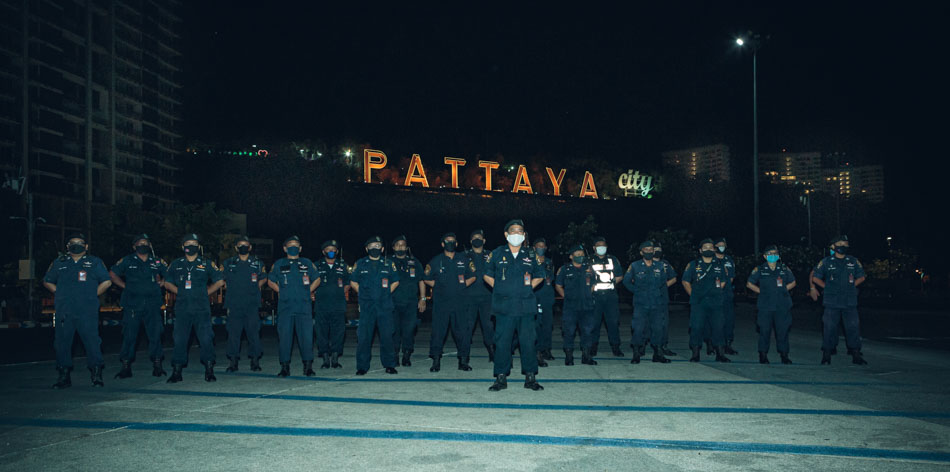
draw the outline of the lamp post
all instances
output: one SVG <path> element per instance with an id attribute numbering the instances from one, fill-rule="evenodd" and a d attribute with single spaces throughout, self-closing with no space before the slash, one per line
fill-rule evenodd
<path id="1" fill-rule="evenodd" d="M 736 44 L 740 47 L 748 46 L 752 51 L 753 67 L 753 184 L 754 224 L 754 249 L 755 259 L 757 261 L 760 253 L 759 220 L 759 187 L 758 151 L 757 114 L 757 52 L 761 43 L 761 37 L 757 34 L 749 33 L 747 38 L 740 37 L 736 39 Z"/>

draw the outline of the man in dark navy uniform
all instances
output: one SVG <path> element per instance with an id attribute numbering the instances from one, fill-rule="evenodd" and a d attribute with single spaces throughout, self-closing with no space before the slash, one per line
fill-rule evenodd
<path id="1" fill-rule="evenodd" d="M 726 237 L 720 237 L 715 242 L 715 253 L 718 260 L 722 262 L 727 274 L 724 281 L 725 285 L 723 289 L 723 336 L 725 345 L 724 350 L 725 354 L 734 355 L 739 353 L 732 346 L 734 339 L 735 317 L 734 287 L 735 269 L 735 264 L 733 258 L 726 253 L 727 247 Z"/>
<path id="2" fill-rule="evenodd" d="M 553 261 L 550 256 L 545 238 L 539 238 L 534 241 L 534 249 L 537 261 L 544 271 L 544 281 L 535 292 L 539 306 L 538 315 L 537 351 L 539 367 L 547 367 L 546 361 L 555 359 L 551 354 L 553 326 L 553 308 L 555 301 L 555 291 L 553 286 L 555 278 L 555 271 Z"/>
<path id="3" fill-rule="evenodd" d="M 236 255 L 225 260 L 222 266 L 223 277 L 226 285 L 225 304 L 227 311 L 228 351 L 227 355 L 230 361 L 227 372 L 238 371 L 242 332 L 246 334 L 248 341 L 248 354 L 252 371 L 261 371 L 259 360 L 262 354 L 260 335 L 261 324 L 259 311 L 261 304 L 261 288 L 267 280 L 263 261 L 251 254 L 253 249 L 248 236 L 239 236 L 235 242 Z"/>
<path id="4" fill-rule="evenodd" d="M 789 293 L 796 285 L 794 274 L 780 259 L 778 249 L 774 244 L 765 248 L 763 256 L 766 262 L 752 270 L 747 282 L 747 288 L 758 294 L 757 307 L 757 322 L 759 333 L 758 347 L 760 364 L 770 364 L 767 355 L 769 350 L 770 338 L 774 328 L 777 349 L 780 355 L 783 364 L 791 364 L 789 357 L 789 344 L 788 335 L 792 320 L 790 310 L 792 306 L 792 300 Z"/>
<path id="5" fill-rule="evenodd" d="M 393 298 L 395 310 L 394 317 L 394 352 L 398 353 L 402 349 L 401 365 L 406 366 L 411 366 L 411 355 L 414 349 L 414 338 L 419 318 L 418 313 L 424 312 L 426 308 L 425 295 L 424 267 L 418 259 L 411 255 L 407 241 L 405 236 L 401 235 L 395 238 L 393 242 L 394 257 L 392 259 L 399 274 L 400 283 L 393 293 Z"/>
<path id="6" fill-rule="evenodd" d="M 634 352 L 631 363 L 638 364 L 647 339 L 653 348 L 653 362 L 666 363 L 670 362 L 663 354 L 661 347 L 668 328 L 668 287 L 676 282 L 676 275 L 667 263 L 654 261 L 654 242 L 645 240 L 639 247 L 642 259 L 631 263 L 623 279 L 624 286 L 633 293 L 634 310 L 631 326 L 632 335 L 631 346 Z"/>
<path id="7" fill-rule="evenodd" d="M 468 307 L 472 312 L 471 319 L 480 325 L 484 344 L 488 353 L 489 362 L 494 362 L 495 347 L 494 340 L 494 325 L 491 307 L 491 292 L 483 280 L 485 264 L 491 252 L 485 250 L 485 239 L 484 230 L 476 229 L 470 235 L 470 248 L 466 253 L 475 267 L 475 281 L 465 289 L 466 303 Z"/>
<path id="8" fill-rule="evenodd" d="M 396 358 L 393 346 L 393 318 L 394 308 L 392 292 L 396 290 L 400 284 L 399 273 L 393 261 L 383 256 L 383 243 L 381 237 L 375 236 L 366 241 L 365 247 L 368 255 L 358 260 L 354 266 L 351 276 L 351 286 L 358 294 L 360 313 L 358 329 L 357 364 L 357 375 L 365 375 L 368 371 L 371 363 L 373 338 L 378 328 L 380 343 L 380 360 L 388 374 L 397 374 Z"/>
<path id="9" fill-rule="evenodd" d="M 723 355 L 722 348 L 724 343 L 722 329 L 722 314 L 724 281 L 727 276 L 727 271 L 720 259 L 716 259 L 713 240 L 708 238 L 701 241 L 699 250 L 701 257 L 690 262 L 684 270 L 682 281 L 685 290 L 690 296 L 690 340 L 689 344 L 692 351 L 691 362 L 699 362 L 705 327 L 710 326 L 710 338 L 718 362 L 732 362 Z"/>
<path id="10" fill-rule="evenodd" d="M 602 321 L 606 326 L 609 342 L 614 356 L 623 358 L 624 354 L 620 348 L 621 341 L 619 331 L 619 301 L 616 288 L 616 284 L 621 282 L 623 277 L 623 270 L 618 259 L 607 253 L 607 244 L 604 237 L 596 237 L 594 247 L 595 253 L 591 258 L 590 263 L 596 278 L 594 291 L 595 309 L 594 315 L 597 323 L 594 332 L 595 340 L 592 353 L 596 355 L 598 348 L 600 336 L 600 328 Z"/>
<path id="11" fill-rule="evenodd" d="M 866 365 L 867 361 L 863 357 L 861 350 L 862 346 L 857 307 L 858 288 L 866 279 L 866 273 L 858 259 L 848 254 L 850 246 L 847 236 L 841 235 L 833 239 L 835 255 L 824 258 L 814 269 L 813 282 L 824 290 L 823 297 L 824 312 L 823 317 L 823 353 L 821 364 L 830 364 L 832 350 L 836 347 L 838 340 L 838 323 L 843 321 L 847 347 L 852 356 L 853 364 Z"/>
<path id="12" fill-rule="evenodd" d="M 300 256 L 302 249 L 300 239 L 296 236 L 291 236 L 284 241 L 283 247 L 286 257 L 275 262 L 268 276 L 268 286 L 278 294 L 278 313 L 279 361 L 281 368 L 278 377 L 288 377 L 290 373 L 290 361 L 295 331 L 305 376 L 312 376 L 316 373 L 312 370 L 313 356 L 313 309 L 311 295 L 319 282 L 317 270 L 313 262 Z"/>
<path id="13" fill-rule="evenodd" d="M 593 344 L 593 332 L 595 323 L 593 311 L 594 307 L 593 288 L 596 281 L 587 259 L 583 246 L 578 245 L 571 250 L 571 261 L 563 265 L 557 272 L 555 286 L 557 291 L 563 298 L 562 326 L 563 346 L 565 354 L 565 366 L 575 365 L 573 354 L 575 333 L 579 335 L 582 352 L 582 363 L 588 365 L 597 365 L 592 356 Z"/>
<path id="14" fill-rule="evenodd" d="M 457 239 L 455 233 L 446 233 L 441 240 L 443 252 L 432 259 L 425 267 L 425 283 L 433 288 L 433 309 L 429 356 L 432 360 L 431 372 L 438 372 L 445 342 L 450 324 L 457 349 L 458 370 L 470 371 L 470 357 L 471 339 L 474 329 L 474 322 L 472 310 L 465 306 L 465 289 L 475 281 L 475 266 L 465 253 L 457 252 Z"/>
<path id="15" fill-rule="evenodd" d="M 315 309 L 314 326 L 318 355 L 323 361 L 320 368 L 343 368 L 338 359 L 342 356 L 346 321 L 347 293 L 350 289 L 350 275 L 346 264 L 340 256 L 339 243 L 335 240 L 327 240 L 320 246 L 324 257 L 316 265 L 318 280 L 317 287 L 314 292 L 315 300 Z"/>

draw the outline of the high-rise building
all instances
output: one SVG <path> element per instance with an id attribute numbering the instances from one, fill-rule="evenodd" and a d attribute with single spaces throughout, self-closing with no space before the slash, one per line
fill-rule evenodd
<path id="1" fill-rule="evenodd" d="M 875 204 L 884 201 L 884 175 L 883 166 L 879 165 L 854 166 L 849 163 L 845 163 L 836 168 L 825 169 L 822 178 L 822 190 L 832 195 L 837 193 L 843 197 L 847 198 L 860 196 Z"/>
<path id="2" fill-rule="evenodd" d="M 663 165 L 681 172 L 689 179 L 703 179 L 712 182 L 725 182 L 730 180 L 730 154 L 728 146 L 722 144 L 662 152 Z"/>
<path id="3" fill-rule="evenodd" d="M 802 185 L 812 188 L 819 188 L 822 184 L 822 154 L 818 152 L 803 152 L 795 153 L 783 151 L 778 153 L 763 153 L 759 155 L 759 168 L 764 178 L 775 184 Z"/>
<path id="4" fill-rule="evenodd" d="M 146 210 L 170 208 L 178 199 L 179 189 L 177 178 L 179 153 L 184 146 L 181 134 L 182 107 L 181 4 L 176 0 L 0 0 L 0 167 L 4 174 L 27 176 L 27 190 L 34 194 L 35 214 L 46 218 L 48 228 L 90 230 L 95 213 L 117 202 L 130 202 Z"/>

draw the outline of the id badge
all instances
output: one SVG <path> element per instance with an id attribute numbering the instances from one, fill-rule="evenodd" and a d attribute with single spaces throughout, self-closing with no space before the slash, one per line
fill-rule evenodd
<path id="1" fill-rule="evenodd" d="M 716 280 L 716 288 L 721 290 L 722 286 L 721 282 L 719 278 L 718 277 Z"/>
<path id="2" fill-rule="evenodd" d="M 524 276 L 524 285 L 526 286 L 530 286 L 531 284 L 531 274 L 528 272 L 526 272 Z"/>
<path id="3" fill-rule="evenodd" d="M 854 284 L 855 281 L 854 276 L 853 274 L 849 274 L 849 282 L 850 284 Z"/>
<path id="4" fill-rule="evenodd" d="M 190 290 L 192 288 L 192 284 L 191 280 L 186 280 L 185 283 L 185 288 L 186 290 Z"/>
<path id="5" fill-rule="evenodd" d="M 303 285 L 310 285 L 310 280 L 309 275 L 303 273 L 302 280 Z"/>
<path id="6" fill-rule="evenodd" d="M 78 281 L 83 282 L 85 282 L 87 279 L 87 272 L 83 270 L 82 270 L 78 272 Z"/>
<path id="7" fill-rule="evenodd" d="M 388 278 L 381 278 L 382 288 L 387 288 L 389 287 L 389 283 Z"/>
<path id="8" fill-rule="evenodd" d="M 589 275 L 587 276 L 586 277 L 586 285 L 589 286 L 591 285 L 591 279 Z"/>
<path id="9" fill-rule="evenodd" d="M 781 277 L 780 277 L 778 278 L 777 279 L 777 287 L 782 287 L 784 286 L 783 281 Z"/>
<path id="10" fill-rule="evenodd" d="M 338 278 L 338 288 L 343 288 L 343 282 L 342 278 Z"/>
<path id="11" fill-rule="evenodd" d="M 409 269 L 409 273 L 411 278 L 415 278 L 415 267 L 410 267 Z"/>
<path id="12" fill-rule="evenodd" d="M 258 281 L 258 276 L 256 273 L 252 273 L 251 276 L 251 282 L 253 283 L 257 283 Z"/>
<path id="13" fill-rule="evenodd" d="M 458 276 L 458 280 L 460 284 L 464 284 L 464 275 L 460 274 Z"/>

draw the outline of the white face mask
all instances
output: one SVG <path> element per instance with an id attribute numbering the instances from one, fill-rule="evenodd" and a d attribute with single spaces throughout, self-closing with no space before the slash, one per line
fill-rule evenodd
<path id="1" fill-rule="evenodd" d="M 522 234 L 510 234 L 505 237 L 510 245 L 516 247 L 520 247 L 525 240 L 525 236 Z"/>
<path id="2" fill-rule="evenodd" d="M 595 250 L 597 255 L 602 256 L 606 254 L 607 250 L 607 246 L 599 246 L 595 248 Z"/>

